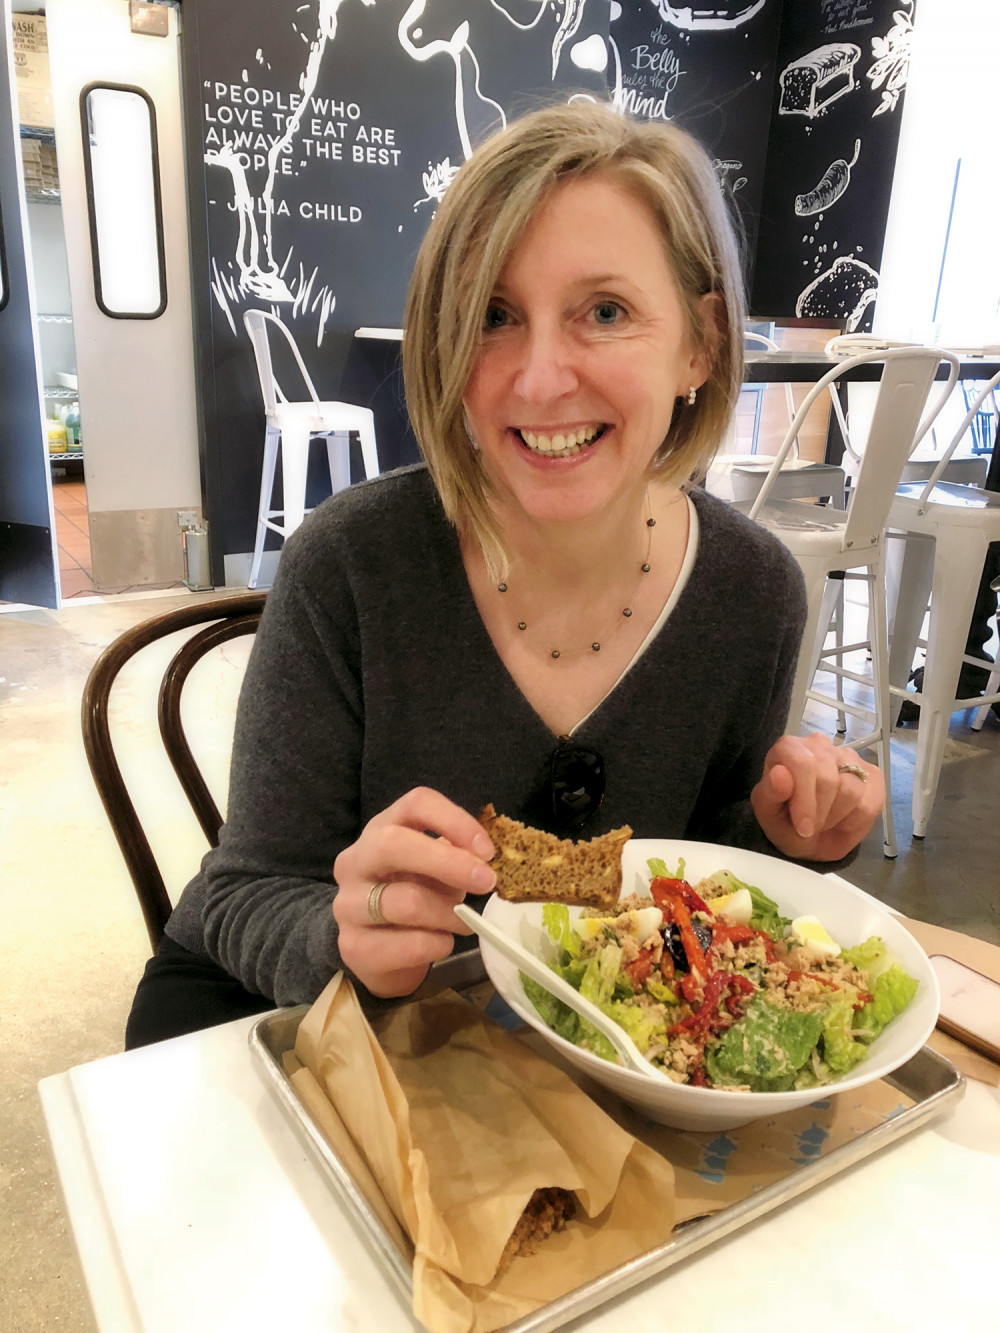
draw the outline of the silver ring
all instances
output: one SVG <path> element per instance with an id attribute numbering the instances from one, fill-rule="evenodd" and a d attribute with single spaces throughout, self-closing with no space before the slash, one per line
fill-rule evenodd
<path id="1" fill-rule="evenodd" d="M 367 898 L 367 911 L 371 924 L 375 926 L 383 926 L 389 923 L 380 910 L 380 902 L 387 885 L 387 881 L 379 881 L 372 886 Z"/>
<path id="2" fill-rule="evenodd" d="M 860 779 L 863 783 L 867 783 L 868 779 L 868 774 L 862 767 L 856 764 L 839 764 L 838 773 L 848 773 Z"/>

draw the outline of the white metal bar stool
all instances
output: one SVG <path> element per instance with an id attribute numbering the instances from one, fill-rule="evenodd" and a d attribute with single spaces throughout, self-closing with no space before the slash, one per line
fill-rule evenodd
<path id="1" fill-rule="evenodd" d="M 334 492 L 350 485 L 349 432 L 356 432 L 360 438 L 366 476 L 369 480 L 379 474 L 373 411 L 350 403 L 320 400 L 290 331 L 275 315 L 259 310 L 249 310 L 244 313 L 244 323 L 252 342 L 264 402 L 266 423 L 265 446 L 255 545 L 247 587 L 256 588 L 267 530 L 271 529 L 286 539 L 304 520 L 309 447 L 313 436 L 326 437 L 331 484 Z M 275 326 L 286 338 L 310 397 L 303 401 L 288 401 L 274 376 L 268 334 L 268 324 Z M 271 509 L 271 504 L 279 445 L 281 449 L 283 510 Z"/>
<path id="2" fill-rule="evenodd" d="M 988 547 L 992 541 L 1000 541 L 1000 493 L 941 481 L 952 455 L 987 396 L 1000 381 L 1000 372 L 981 389 L 928 482 L 902 485 L 893 499 L 888 526 L 907 535 L 892 636 L 888 675 L 896 714 L 899 700 L 905 697 L 920 707 L 912 807 L 915 837 L 925 836 L 936 795 L 952 712 L 966 708 L 982 709 L 1000 699 L 990 662 L 977 663 L 992 673 L 986 694 L 965 699 L 955 697 L 963 661 L 975 664 L 975 659 L 965 657 L 964 648 Z M 930 594 L 930 609 L 922 691 L 914 692 L 905 689 Z"/>
<path id="3" fill-rule="evenodd" d="M 949 363 L 948 393 L 958 375 L 959 361 L 953 354 L 934 348 L 913 347 L 865 352 L 849 358 L 826 373 L 806 394 L 762 488 L 747 513 L 774 533 L 791 552 L 805 576 L 808 610 L 787 722 L 790 732 L 799 729 L 807 699 L 861 717 L 872 729 L 850 744 L 856 748 L 874 747 L 888 795 L 883 815 L 884 851 L 887 857 L 896 856 L 891 797 L 888 643 L 884 577 L 885 523 L 902 468 L 915 442 L 934 377 L 942 361 Z M 781 466 L 813 402 L 836 380 L 868 361 L 884 361 L 867 448 L 862 459 L 853 498 L 847 511 L 786 501 L 770 502 L 770 495 L 780 478 Z M 862 570 L 868 584 L 871 620 L 872 680 L 860 682 L 873 689 L 874 705 L 871 710 L 810 688 L 842 580 L 834 576 L 852 570 Z M 945 399 L 943 394 L 935 401 L 924 430 Z M 826 664 L 825 669 L 839 675 L 844 669 Z"/>

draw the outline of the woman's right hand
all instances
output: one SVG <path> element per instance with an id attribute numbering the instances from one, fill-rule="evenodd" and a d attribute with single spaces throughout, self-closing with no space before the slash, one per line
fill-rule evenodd
<path id="1" fill-rule="evenodd" d="M 453 935 L 472 933 L 451 910 L 470 893 L 483 894 L 493 889 L 496 877 L 488 862 L 494 853 L 493 843 L 475 818 L 437 791 L 427 788 L 414 788 L 368 822 L 358 839 L 339 854 L 333 868 L 337 889 L 332 909 L 339 928 L 339 948 L 344 965 L 375 995 L 385 997 L 405 996 L 417 989 L 432 963 L 449 955 L 454 945 Z M 385 924 L 374 924 L 368 910 L 373 885 L 385 882 L 378 906 Z"/>

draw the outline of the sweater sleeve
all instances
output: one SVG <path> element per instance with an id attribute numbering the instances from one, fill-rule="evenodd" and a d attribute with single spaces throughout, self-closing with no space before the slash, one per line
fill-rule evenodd
<path id="1" fill-rule="evenodd" d="M 357 836 L 364 719 L 356 617 L 349 588 L 334 563 L 326 560 L 321 598 L 302 576 L 302 547 L 293 540 L 287 544 L 253 647 L 238 708 L 231 767 L 227 816 L 219 846 L 205 857 L 200 872 L 204 946 L 209 955 L 250 990 L 273 998 L 279 1005 L 313 1001 L 340 965 L 332 903 L 335 891 L 332 868 L 337 854 Z"/>

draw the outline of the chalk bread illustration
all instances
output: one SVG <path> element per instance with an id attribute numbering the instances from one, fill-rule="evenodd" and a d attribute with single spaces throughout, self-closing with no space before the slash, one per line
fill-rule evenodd
<path id="1" fill-rule="evenodd" d="M 820 275 L 801 292 L 796 303 L 796 316 L 802 318 L 846 318 L 848 333 L 856 330 L 868 306 L 876 298 L 879 279 L 878 273 L 868 265 L 852 257 L 839 257 L 830 268 Z"/>
<path id="2" fill-rule="evenodd" d="M 802 114 L 812 118 L 823 113 L 830 104 L 857 86 L 854 77 L 854 66 L 862 54 L 860 48 L 852 43 L 831 43 L 818 48 L 788 65 L 779 76 L 781 95 L 778 108 L 779 114 Z"/>
<path id="3" fill-rule="evenodd" d="M 728 3 L 718 0 L 715 4 L 677 5 L 665 0 L 655 0 L 662 19 L 673 26 L 686 31 L 716 29 L 738 26 L 746 22 L 762 9 L 767 0 L 732 0 Z"/>
<path id="4" fill-rule="evenodd" d="M 851 160 L 837 159 L 829 166 L 814 190 L 796 196 L 794 208 L 797 216 L 808 216 L 828 210 L 845 192 L 850 182 L 851 169 L 857 161 L 861 146 L 861 140 L 857 139 L 855 145 L 854 154 Z"/>

